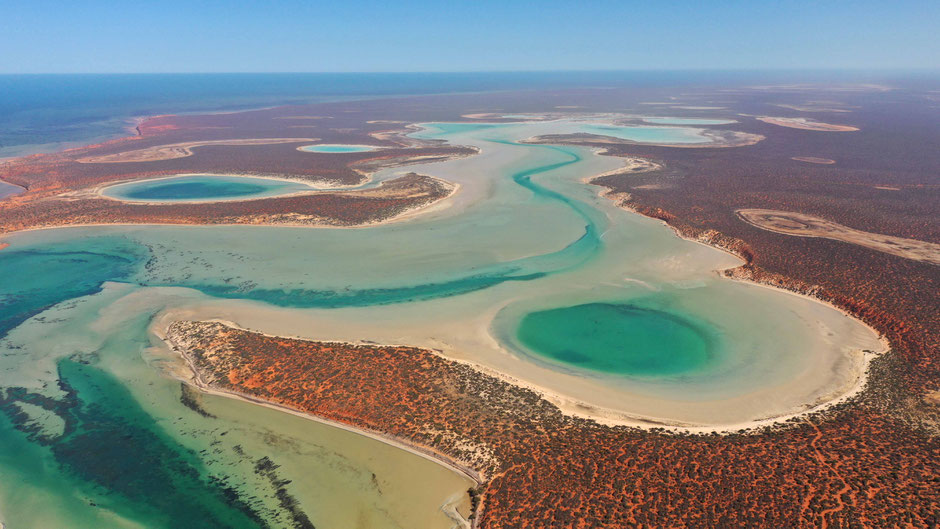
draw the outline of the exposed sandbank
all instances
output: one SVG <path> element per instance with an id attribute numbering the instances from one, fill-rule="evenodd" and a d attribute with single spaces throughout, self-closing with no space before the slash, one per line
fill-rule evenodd
<path id="1" fill-rule="evenodd" d="M 829 132 L 840 132 L 857 131 L 861 129 L 856 127 L 845 125 L 832 124 L 821 122 L 808 118 L 799 118 L 777 117 L 760 116 L 755 119 L 766 123 L 784 127 L 803 130 Z"/>
<path id="2" fill-rule="evenodd" d="M 792 157 L 793 160 L 798 161 L 817 164 L 829 165 L 836 164 L 835 160 L 825 158 L 806 156 L 799 156 L 795 157 Z"/>
<path id="3" fill-rule="evenodd" d="M 826 219 L 802 213 L 761 209 L 741 209 L 737 211 L 740 218 L 750 224 L 762 229 L 792 236 L 825 238 L 865 247 L 874 250 L 909 259 L 940 265 L 940 244 L 868 232 L 851 228 Z"/>
<path id="4" fill-rule="evenodd" d="M 207 140 L 154 146 L 140 149 L 105 155 L 96 155 L 79 158 L 75 161 L 82 163 L 115 163 L 146 162 L 167 160 L 192 156 L 195 148 L 206 146 L 243 146 L 306 142 L 318 141 L 318 138 L 261 138 L 255 139 Z"/>

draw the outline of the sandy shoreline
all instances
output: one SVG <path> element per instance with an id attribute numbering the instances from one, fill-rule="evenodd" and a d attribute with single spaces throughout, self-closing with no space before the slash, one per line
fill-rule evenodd
<path id="1" fill-rule="evenodd" d="M 728 433 L 742 429 L 756 428 L 826 409 L 849 398 L 862 389 L 867 381 L 866 371 L 869 359 L 864 355 L 854 359 L 853 370 L 860 373 L 851 386 L 837 389 L 838 396 L 820 403 L 809 403 L 807 408 L 745 422 L 713 426 L 696 425 L 667 420 L 656 417 L 627 413 L 594 405 L 539 385 L 530 383 L 472 361 L 455 358 L 439 353 L 448 360 L 469 365 L 482 372 L 518 386 L 533 390 L 567 414 L 593 420 L 603 424 L 648 428 L 663 428 L 692 433 L 715 432 Z M 457 191 L 456 184 L 451 193 L 435 202 L 416 209 L 416 211 L 404 211 L 398 215 L 373 223 L 351 226 L 340 226 L 329 224 L 270 224 L 266 226 L 303 227 L 357 228 L 381 224 L 413 216 L 430 208 L 439 207 Z M 110 223 L 80 225 L 39 227 L 24 231 L 85 226 L 132 226 L 165 225 L 179 226 L 190 225 L 172 223 L 162 224 Z M 685 239 L 735 255 L 726 249 L 717 247 L 699 240 L 689 239 L 673 228 L 673 232 Z M 609 198 L 621 202 L 620 206 L 638 213 L 622 203 L 623 197 L 600 192 Z M 802 296 L 837 310 L 845 316 L 846 312 L 820 300 L 807 296 Z M 228 225 L 243 226 L 252 224 L 237 224 L 211 224 L 217 226 Z M 631 167 L 632 162 L 627 158 L 624 165 Z M 599 177 L 594 175 L 584 179 L 589 181 Z M 795 294 L 787 290 L 775 288 L 775 290 Z M 623 172 L 625 168 L 621 167 L 614 172 Z M 401 344 L 412 347 L 416 344 Z"/>
<path id="2" fill-rule="evenodd" d="M 485 481 L 485 477 L 475 469 L 461 464 L 446 455 L 416 444 L 410 443 L 396 437 L 379 432 L 328 419 L 312 414 L 304 412 L 288 406 L 257 398 L 239 392 L 219 389 L 206 383 L 201 372 L 197 369 L 189 356 L 179 351 L 167 339 L 163 328 L 159 331 L 152 328 L 152 332 L 170 349 L 175 351 L 186 364 L 193 375 L 191 379 L 182 381 L 193 385 L 204 393 L 231 398 L 281 411 L 309 420 L 365 436 L 406 451 L 435 463 L 464 476 L 479 485 Z M 221 321 L 225 325 L 238 328 L 234 323 Z"/>
<path id="3" fill-rule="evenodd" d="M 754 430 L 768 426 L 778 425 L 792 419 L 822 412 L 852 399 L 864 390 L 868 385 L 870 363 L 874 358 L 890 351 L 890 344 L 885 336 L 872 326 L 857 317 L 848 311 L 826 300 L 810 295 L 744 278 L 729 277 L 723 272 L 730 272 L 746 264 L 745 259 L 726 248 L 684 235 L 681 231 L 664 220 L 658 219 L 664 226 L 669 227 L 678 238 L 721 251 L 741 261 L 740 265 L 715 270 L 716 274 L 725 279 L 748 285 L 761 287 L 775 292 L 803 298 L 830 308 L 866 327 L 873 335 L 877 336 L 882 347 L 879 351 L 858 351 L 858 355 L 853 356 L 854 368 L 860 373 L 854 384 L 842 391 L 840 396 L 825 402 L 810 405 L 807 409 L 760 419 L 722 426 L 718 428 L 710 427 L 666 427 L 667 430 L 691 433 L 708 433 L 715 432 L 721 434 L 734 433 L 740 430 Z M 636 214 L 644 215 L 620 199 L 619 206 Z M 615 200 L 620 198 L 616 192 L 609 192 L 602 195 Z"/>
<path id="4" fill-rule="evenodd" d="M 530 390 L 555 406 L 566 415 L 594 421 L 602 425 L 615 427 L 622 426 L 647 430 L 656 429 L 665 430 L 675 433 L 702 434 L 730 434 L 739 433 L 743 430 L 752 433 L 769 426 L 779 426 L 792 419 L 822 412 L 850 400 L 864 390 L 868 381 L 868 369 L 870 360 L 889 349 L 889 343 L 881 336 L 882 351 L 867 352 L 852 356 L 853 368 L 859 375 L 851 386 L 840 388 L 828 394 L 838 393 L 838 395 L 821 402 L 807 404 L 804 408 L 747 421 L 716 425 L 692 425 L 653 416 L 648 416 L 600 407 L 538 384 L 526 381 L 474 361 L 452 357 L 439 350 L 416 346 L 450 362 L 468 366 L 479 372 L 515 386 Z M 247 328 L 229 320 L 214 318 L 209 320 L 268 337 L 292 339 L 311 342 L 336 343 L 354 346 L 365 345 L 377 345 L 395 347 L 417 347 L 413 344 L 401 343 L 385 343 L 379 344 L 369 341 L 320 340 L 304 336 L 281 333 L 275 334 Z M 162 339 L 168 326 L 174 321 L 191 318 L 192 314 L 186 313 L 186 309 L 172 309 L 160 315 L 155 321 L 152 332 Z M 851 314 L 827 302 L 811 296 L 747 280 L 727 278 L 745 284 L 758 286 L 778 292 L 796 296 L 834 309 L 846 317 L 855 319 Z M 683 237 L 681 238 L 735 255 L 725 249 L 716 247 L 700 241 Z M 293 413 L 306 414 L 296 410 L 284 408 Z M 877 331 L 862 322 L 869 329 L 878 336 Z M 258 400 L 247 396 L 248 401 L 254 402 Z M 279 409 L 284 406 L 272 405 Z"/>

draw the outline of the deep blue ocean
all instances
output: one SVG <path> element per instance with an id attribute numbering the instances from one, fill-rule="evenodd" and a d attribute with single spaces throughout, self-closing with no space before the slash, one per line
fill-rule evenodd
<path id="1" fill-rule="evenodd" d="M 732 82 L 816 81 L 843 77 L 838 73 L 679 71 L 592 71 L 584 72 L 385 73 L 143 74 L 54 74 L 0 75 L 0 158 L 54 151 L 122 136 L 135 117 L 172 113 L 227 111 L 289 104 L 389 96 L 530 89 L 556 89 L 599 86 L 672 87 L 695 84 L 717 85 Z"/>
<path id="2" fill-rule="evenodd" d="M 54 151 L 122 136 L 135 117 L 172 113 L 227 111 L 290 104 L 390 96 L 528 89 L 549 89 L 593 86 L 654 85 L 671 86 L 743 77 L 741 73 L 644 72 L 610 71 L 606 72 L 493 72 L 471 73 L 324 73 L 244 74 L 72 74 L 0 75 L 0 158 Z"/>
<path id="3" fill-rule="evenodd" d="M 585 74 L 565 73 L 355 73 L 334 74 L 318 73 L 281 74 L 100 74 L 0 75 L 0 158 L 53 151 L 123 135 L 134 117 L 173 113 L 226 111 L 289 104 L 400 95 L 487 91 L 547 87 L 577 86 L 586 82 L 622 81 L 631 74 L 594 72 Z"/>

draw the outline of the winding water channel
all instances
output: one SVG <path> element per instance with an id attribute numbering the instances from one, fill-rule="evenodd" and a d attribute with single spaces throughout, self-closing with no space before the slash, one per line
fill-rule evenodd
<path id="1" fill-rule="evenodd" d="M 68 228 L 11 234 L 0 257 L 0 386 L 4 387 L 0 430 L 0 518 L 11 527 L 207 527 L 284 526 L 286 493 L 316 527 L 450 527 L 445 507 L 462 499 L 469 480 L 435 463 L 368 438 L 252 404 L 184 391 L 175 375 L 185 378 L 185 366 L 152 333 L 176 318 L 219 318 L 269 333 L 328 340 L 369 341 L 430 347 L 537 387 L 563 408 L 593 409 L 605 420 L 725 426 L 798 411 L 848 392 L 860 376 L 862 349 L 879 349 L 876 335 L 859 323 L 813 300 L 719 278 L 713 270 L 737 265 L 736 257 L 677 237 L 663 224 L 619 208 L 584 179 L 616 168 L 623 162 L 582 148 L 518 143 L 536 135 L 604 130 L 569 121 L 512 124 L 428 124 L 416 136 L 480 148 L 475 157 L 380 172 L 370 186 L 414 169 L 461 185 L 452 198 L 409 220 L 359 229 L 234 226 L 125 226 Z M 676 126 L 673 141 L 704 142 L 699 130 Z M 656 141 L 668 141 L 669 127 L 652 127 Z"/>

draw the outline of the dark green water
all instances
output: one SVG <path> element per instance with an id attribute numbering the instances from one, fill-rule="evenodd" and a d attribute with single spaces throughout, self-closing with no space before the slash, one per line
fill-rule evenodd
<path id="1" fill-rule="evenodd" d="M 628 304 L 590 303 L 529 313 L 522 318 L 516 334 L 522 344 L 545 357 L 582 368 L 603 372 L 647 376 L 684 374 L 705 366 L 714 358 L 716 338 L 708 332 L 705 326 L 677 314 Z"/>
<path id="2" fill-rule="evenodd" d="M 98 292 L 104 281 L 122 280 L 130 276 L 146 258 L 146 250 L 137 244 L 125 239 L 113 237 L 94 237 L 25 249 L 6 248 L 0 255 L 0 339 L 12 329 L 30 317 L 60 302 Z"/>
<path id="3" fill-rule="evenodd" d="M 7 387 L 0 395 L 0 409 L 5 417 L 0 430 L 6 430 L 0 441 L 0 445 L 14 445 L 23 437 L 42 448 L 34 456 L 54 460 L 70 487 L 88 499 L 89 507 L 107 509 L 150 527 L 183 528 L 257 528 L 265 525 L 235 491 L 207 473 L 198 455 L 180 445 L 162 431 L 153 418 L 142 410 L 122 384 L 106 372 L 94 367 L 91 360 L 62 359 L 57 363 L 59 386 L 66 394 L 59 400 L 16 387 Z M 19 411 L 18 403 L 32 404 L 58 416 L 65 424 L 63 432 L 50 433 L 36 427 L 28 416 Z"/>

